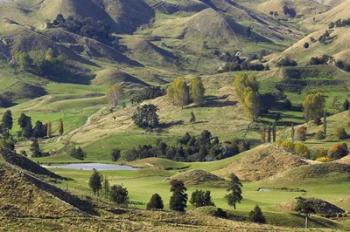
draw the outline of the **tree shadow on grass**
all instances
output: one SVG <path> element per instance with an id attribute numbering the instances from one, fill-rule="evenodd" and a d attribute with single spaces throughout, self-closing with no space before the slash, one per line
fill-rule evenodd
<path id="1" fill-rule="evenodd" d="M 183 125 L 184 123 L 184 121 L 182 120 L 176 120 L 178 121 L 174 121 L 163 123 L 162 122 L 159 126 L 160 129 L 167 129 L 171 127 L 176 126 Z"/>

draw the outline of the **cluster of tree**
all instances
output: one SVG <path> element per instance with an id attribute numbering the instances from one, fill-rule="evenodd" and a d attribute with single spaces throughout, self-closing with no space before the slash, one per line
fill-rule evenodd
<path id="1" fill-rule="evenodd" d="M 237 57 L 237 58 L 230 62 L 226 62 L 222 67 L 220 67 L 218 71 L 221 73 L 223 72 L 238 71 L 260 71 L 269 70 L 269 66 L 268 65 L 266 66 L 261 63 L 253 63 L 247 60 Z"/>
<path id="2" fill-rule="evenodd" d="M 336 66 L 341 69 L 347 72 L 350 72 L 350 64 L 346 62 L 341 60 L 337 60 L 335 63 Z"/>
<path id="3" fill-rule="evenodd" d="M 72 148 L 70 152 L 70 156 L 71 156 L 76 159 L 80 160 L 84 160 L 86 157 L 86 152 L 84 151 L 83 150 L 81 147 L 76 148 L 75 146 L 74 148 Z"/>
<path id="4" fill-rule="evenodd" d="M 284 5 L 283 8 L 283 13 L 288 16 L 292 18 L 296 17 L 297 13 L 294 7 L 286 5 Z"/>
<path id="5" fill-rule="evenodd" d="M 30 150 L 32 154 L 32 157 L 46 157 L 50 155 L 50 153 L 44 152 L 42 151 L 40 147 L 37 139 L 34 139 L 31 145 Z"/>
<path id="6" fill-rule="evenodd" d="M 237 75 L 235 78 L 233 85 L 237 95 L 238 95 L 241 104 L 242 104 L 247 115 L 252 121 L 256 121 L 257 120 L 260 113 L 261 105 L 260 103 L 259 84 L 257 81 L 255 76 L 253 76 L 246 74 L 242 74 L 244 75 Z"/>
<path id="7" fill-rule="evenodd" d="M 329 23 L 329 29 L 333 29 L 335 27 L 346 27 L 350 26 L 350 18 L 346 19 L 338 19 L 337 21 Z"/>
<path id="8" fill-rule="evenodd" d="M 205 93 L 205 89 L 202 81 L 200 77 L 195 77 L 190 80 L 189 86 L 184 78 L 178 78 L 168 86 L 167 93 L 167 95 L 172 102 L 177 105 L 182 106 L 182 107 L 191 103 L 192 102 L 196 104 L 201 104 L 204 100 Z"/>
<path id="9" fill-rule="evenodd" d="M 45 51 L 39 50 L 33 50 L 28 52 L 20 51 L 14 53 L 13 56 L 16 65 L 23 71 L 27 71 L 39 74 L 40 75 L 50 75 L 53 71 L 57 69 L 61 69 L 64 61 L 64 55 L 54 54 L 53 49 L 49 49 Z"/>
<path id="10" fill-rule="evenodd" d="M 111 32 L 111 28 L 109 24 L 103 21 L 99 20 L 95 20 L 89 17 L 85 18 L 76 18 L 72 16 L 65 18 L 60 14 L 47 26 L 52 27 L 58 27 L 63 28 L 73 33 L 78 34 L 82 36 L 92 38 L 98 41 L 109 44 L 114 46 L 118 46 L 118 42 L 116 38 L 112 36 Z"/>
<path id="11" fill-rule="evenodd" d="M 166 94 L 166 91 L 162 88 L 158 86 L 152 86 L 143 89 L 134 94 L 131 99 L 132 104 L 135 103 L 140 103 L 144 101 L 144 100 L 153 99 L 158 97 L 163 96 Z"/>
<path id="12" fill-rule="evenodd" d="M 309 65 L 322 65 L 334 63 L 334 61 L 335 61 L 333 57 L 325 54 L 320 57 L 311 57 L 309 63 Z"/>
<path id="13" fill-rule="evenodd" d="M 325 98 L 321 93 L 317 92 L 315 93 L 311 93 L 307 95 L 304 99 L 303 103 L 302 103 L 304 111 L 304 116 L 306 120 L 307 121 L 314 120 L 315 122 L 320 120 L 320 118 L 324 115 L 325 109 Z"/>
<path id="14" fill-rule="evenodd" d="M 297 61 L 294 60 L 289 57 L 283 57 L 285 58 L 281 58 L 277 63 L 276 66 L 279 67 L 293 66 L 297 66 L 298 65 Z"/>
<path id="15" fill-rule="evenodd" d="M 311 157 L 311 152 L 307 146 L 302 143 L 294 143 L 291 141 L 286 140 L 284 141 L 278 141 L 276 144 L 280 147 L 287 151 L 295 154 L 304 158 L 310 159 Z"/>
<path id="16" fill-rule="evenodd" d="M 331 36 L 331 32 L 328 30 L 327 30 L 321 35 L 320 36 L 318 40 L 320 43 L 325 44 L 331 43 L 333 41 L 333 37 Z"/>
<path id="17" fill-rule="evenodd" d="M 132 117 L 132 119 L 137 126 L 141 128 L 147 129 L 151 129 L 156 128 L 160 125 L 159 120 L 159 118 L 157 113 L 158 107 L 152 104 L 148 104 L 146 105 L 138 106 Z"/>
<path id="18" fill-rule="evenodd" d="M 215 205 L 212 201 L 211 197 L 211 193 L 210 191 L 196 190 L 192 193 L 191 197 L 190 202 L 193 206 L 197 207 L 210 206 L 215 206 Z"/>
<path id="19" fill-rule="evenodd" d="M 164 142 L 160 140 L 158 141 L 156 146 L 148 145 L 139 146 L 127 151 L 124 158 L 128 161 L 132 161 L 138 159 L 153 157 L 158 157 L 165 158 L 178 161 L 195 162 L 200 161 L 209 161 L 218 160 L 230 157 L 242 152 L 250 149 L 250 145 L 248 142 L 241 140 L 235 140 L 231 142 L 220 143 L 219 139 L 217 137 L 213 137 L 209 131 L 204 130 L 199 137 L 193 136 L 187 133 L 179 139 L 177 144 L 175 146 L 171 146 Z"/>

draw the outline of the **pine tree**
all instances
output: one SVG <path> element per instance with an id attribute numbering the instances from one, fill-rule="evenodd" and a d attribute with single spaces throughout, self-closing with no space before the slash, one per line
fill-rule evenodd
<path id="1" fill-rule="evenodd" d="M 128 191 L 127 189 L 120 185 L 113 185 L 110 190 L 110 199 L 114 202 L 118 204 L 127 204 L 128 202 Z"/>
<path id="2" fill-rule="evenodd" d="M 257 223 L 262 223 L 260 224 L 266 223 L 266 220 L 262 212 L 261 208 L 257 205 L 258 206 L 255 206 L 254 210 L 249 213 L 249 221 Z"/>
<path id="3" fill-rule="evenodd" d="M 2 124 L 3 128 L 8 129 L 6 130 L 11 130 L 13 126 L 13 122 L 12 113 L 10 110 L 7 110 L 4 114 L 2 120 Z"/>
<path id="4" fill-rule="evenodd" d="M 191 196 L 190 202 L 193 206 L 197 207 L 210 206 L 214 206 L 214 203 L 212 202 L 211 195 L 210 191 L 207 191 L 197 190 L 193 192 Z"/>
<path id="5" fill-rule="evenodd" d="M 226 195 L 227 201 L 228 201 L 228 205 L 233 206 L 235 210 L 236 208 L 236 204 L 241 202 L 242 198 L 243 199 L 242 195 L 242 191 L 241 189 L 243 185 L 242 184 L 239 179 L 235 174 L 231 174 L 229 188 L 226 190 L 230 192 L 230 193 Z"/>
<path id="6" fill-rule="evenodd" d="M 157 194 L 153 194 L 150 200 L 147 204 L 147 207 L 145 207 L 149 210 L 160 210 L 164 208 L 164 205 L 162 200 L 159 194 L 155 193 Z"/>
<path id="7" fill-rule="evenodd" d="M 33 130 L 32 125 L 31 118 L 23 113 L 19 116 L 18 123 L 22 130 L 22 136 L 25 138 L 30 138 L 32 136 Z"/>
<path id="8" fill-rule="evenodd" d="M 119 160 L 121 156 L 121 153 L 119 149 L 113 149 L 112 152 L 112 161 L 114 161 L 115 162 Z"/>
<path id="9" fill-rule="evenodd" d="M 38 140 L 35 139 L 32 143 L 31 146 L 30 150 L 31 150 L 33 158 L 34 157 L 41 157 L 42 155 L 41 149 L 40 149 L 39 145 Z"/>
<path id="10" fill-rule="evenodd" d="M 102 180 L 103 178 L 101 174 L 95 169 L 93 169 L 93 172 L 91 176 L 90 177 L 89 182 L 89 186 L 93 193 L 95 195 L 99 196 L 99 193 L 102 187 Z"/>
<path id="11" fill-rule="evenodd" d="M 58 130 L 60 136 L 62 136 L 64 133 L 64 124 L 62 119 L 59 119 Z"/>
<path id="12" fill-rule="evenodd" d="M 171 187 L 170 191 L 173 193 L 170 199 L 170 201 L 169 205 L 171 210 L 179 211 L 180 212 L 184 212 L 186 207 L 187 207 L 187 201 L 188 197 L 186 193 L 186 189 L 187 190 L 183 182 L 175 179 L 170 182 L 171 186 Z"/>

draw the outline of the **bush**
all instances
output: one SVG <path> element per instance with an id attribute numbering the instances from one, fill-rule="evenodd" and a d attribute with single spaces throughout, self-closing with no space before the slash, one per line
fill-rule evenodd
<path id="1" fill-rule="evenodd" d="M 347 155 L 349 153 L 348 149 L 347 144 L 343 143 L 344 144 L 336 144 L 331 147 L 328 151 L 328 158 L 332 160 L 335 160 L 340 159 Z"/>
<path id="2" fill-rule="evenodd" d="M 300 156 L 308 159 L 310 158 L 310 149 L 309 151 L 308 147 L 301 143 L 296 143 L 294 149 L 295 149 L 295 153 Z"/>
<path id="3" fill-rule="evenodd" d="M 156 209 L 160 210 L 164 208 L 164 205 L 162 200 L 159 194 L 153 194 L 151 198 L 147 205 L 147 210 L 158 210 Z"/>
<path id="4" fill-rule="evenodd" d="M 112 152 L 112 161 L 114 161 L 115 162 L 119 160 L 121 156 L 121 153 L 119 149 L 113 149 Z"/>
<path id="5" fill-rule="evenodd" d="M 86 154 L 82 149 L 81 147 L 75 148 L 75 147 L 71 150 L 70 155 L 73 157 L 79 160 L 84 160 L 86 156 Z"/>
<path id="6" fill-rule="evenodd" d="M 325 131 L 321 131 L 321 130 L 317 132 L 316 133 L 315 138 L 319 140 L 322 140 L 326 138 L 326 136 L 324 132 Z"/>
<path id="7" fill-rule="evenodd" d="M 191 197 L 190 202 L 193 206 L 197 207 L 210 206 L 214 206 L 214 203 L 213 203 L 211 198 L 210 191 L 207 191 L 197 190 L 193 192 Z"/>
<path id="8" fill-rule="evenodd" d="M 218 207 L 214 213 L 215 218 L 216 217 L 223 218 L 227 218 L 227 214 L 226 211 L 222 210 L 224 209 L 219 208 Z"/>
<path id="9" fill-rule="evenodd" d="M 120 185 L 113 185 L 110 190 L 110 199 L 114 202 L 118 204 L 127 204 L 128 200 L 128 190 L 122 186 Z"/>
<path id="10" fill-rule="evenodd" d="M 276 65 L 277 65 L 277 67 L 293 66 L 297 66 L 299 64 L 296 61 L 288 57 L 284 58 L 283 58 L 278 61 Z"/>
<path id="11" fill-rule="evenodd" d="M 296 139 L 300 141 L 304 141 L 306 140 L 307 132 L 307 127 L 303 126 L 301 127 L 299 127 L 296 131 Z"/>
<path id="12" fill-rule="evenodd" d="M 339 127 L 341 128 L 337 128 L 335 132 L 335 136 L 339 139 L 342 140 L 348 138 L 348 134 L 347 133 L 343 127 Z"/>
<path id="13" fill-rule="evenodd" d="M 138 127 L 143 128 L 155 128 L 159 126 L 159 118 L 157 114 L 157 110 L 158 110 L 157 106 L 153 105 L 154 104 L 150 104 L 148 105 L 144 105 L 140 107 L 137 107 L 137 109 L 133 115 L 132 118 L 134 122 Z"/>
<path id="14" fill-rule="evenodd" d="M 259 206 L 255 206 L 254 210 L 250 212 L 248 217 L 249 221 L 256 223 L 262 223 L 260 224 L 266 223 L 266 220 Z"/>

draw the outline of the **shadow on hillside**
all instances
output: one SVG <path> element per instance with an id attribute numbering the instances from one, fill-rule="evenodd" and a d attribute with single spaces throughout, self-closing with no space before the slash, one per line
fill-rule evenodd
<path id="1" fill-rule="evenodd" d="M 159 128 L 162 129 L 167 129 L 174 126 L 183 125 L 184 123 L 184 121 L 182 120 L 177 120 L 179 121 L 174 121 L 163 123 L 160 124 Z"/>
<path id="2" fill-rule="evenodd" d="M 199 107 L 203 107 L 218 108 L 222 107 L 233 106 L 237 105 L 238 102 L 236 101 L 225 100 L 230 96 L 228 95 L 224 95 L 222 96 L 209 96 L 205 97 L 205 101 L 202 104 L 198 105 L 194 105 L 186 107 L 186 109 L 189 109 Z"/>

